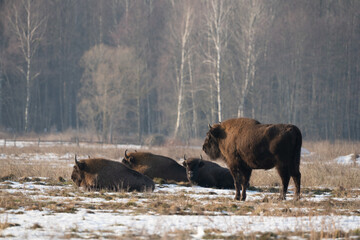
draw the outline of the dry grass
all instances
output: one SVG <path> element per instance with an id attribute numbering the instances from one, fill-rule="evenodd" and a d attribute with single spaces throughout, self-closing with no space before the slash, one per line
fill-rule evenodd
<path id="1" fill-rule="evenodd" d="M 161 184 L 156 187 L 163 190 L 156 193 L 143 193 L 109 192 L 104 191 L 96 192 L 85 191 L 76 187 L 71 183 L 52 178 L 19 178 L 13 175 L 8 179 L 3 179 L 0 183 L 0 215 L 5 216 L 7 211 L 15 211 L 19 214 L 24 214 L 30 210 L 42 211 L 47 214 L 69 213 L 74 214 L 80 209 L 86 209 L 87 213 L 110 212 L 117 214 L 136 215 L 148 214 L 153 215 L 195 215 L 212 216 L 216 215 L 271 216 L 294 217 L 309 217 L 323 215 L 346 215 L 359 216 L 360 201 L 356 200 L 352 201 L 348 199 L 357 199 L 360 194 L 360 189 L 330 188 L 304 187 L 302 194 L 304 198 L 300 201 L 278 201 L 278 188 L 269 186 L 256 188 L 255 195 L 266 196 L 262 198 L 244 202 L 233 201 L 230 196 L 222 196 L 215 192 L 209 191 L 205 194 L 185 188 L 176 192 L 169 191 Z M 216 229 L 206 229 L 203 239 L 286 239 L 296 236 L 307 239 L 338 238 L 347 239 L 360 236 L 360 229 L 348 232 L 337 231 L 335 227 L 326 231 L 276 232 L 268 232 L 262 233 L 258 232 L 247 234 L 240 232 L 230 235 Z M 104 239 L 102 238 L 121 239 L 189 239 L 197 233 L 193 231 L 179 230 L 151 235 L 144 235 L 138 232 L 127 231 L 120 236 L 108 230 L 96 231 L 89 229 L 80 231 L 76 226 L 70 231 L 64 232 L 64 239 L 79 238 Z M 32 185 L 39 185 L 47 187 L 42 189 L 22 187 L 17 191 L 5 191 L 14 189 L 12 180 L 22 183 L 31 182 Z M 0 237 L 12 237 L 1 235 L 1 231 L 9 227 L 20 226 L 9 223 L 6 217 L 0 220 Z M 308 198 L 315 196 L 328 196 L 323 201 L 312 201 Z M 29 228 L 34 230 L 45 228 L 46 227 L 35 222 Z M 337 200 L 340 196 L 344 200 Z M 60 196 L 61 201 L 57 200 Z"/>
<path id="2" fill-rule="evenodd" d="M 342 156 L 352 154 L 350 153 L 360 154 L 360 142 L 337 141 L 333 143 L 332 143 L 328 141 L 318 141 L 314 142 L 310 141 L 306 141 L 303 143 L 303 147 L 307 149 L 315 155 L 311 158 L 315 161 L 327 161 L 332 160 L 339 156 Z"/>
<path id="3" fill-rule="evenodd" d="M 214 192 L 206 192 L 210 197 L 204 197 L 204 193 L 199 193 L 188 189 L 175 192 L 162 191 L 155 194 L 147 193 L 109 192 L 104 191 L 96 192 L 89 192 L 78 188 L 67 182 L 63 182 L 52 179 L 12 179 L 21 182 L 31 181 L 31 184 L 47 186 L 41 190 L 34 188 L 23 188 L 16 191 L 0 191 L 0 214 L 15 210 L 17 214 L 25 214 L 26 211 L 33 210 L 43 211 L 47 214 L 68 213 L 75 213 L 80 209 L 86 209 L 87 213 L 106 212 L 110 211 L 115 214 L 138 215 L 146 214 L 155 215 L 199 215 L 208 216 L 221 215 L 266 216 L 295 217 L 313 217 L 321 215 L 343 215 L 360 216 L 360 201 L 351 199 L 358 199 L 360 189 L 353 189 L 349 190 L 334 188 L 304 188 L 302 201 L 281 201 L 277 200 L 278 193 L 274 194 L 274 188 L 268 187 L 257 188 L 258 195 L 265 194 L 265 198 L 243 202 L 234 201 L 228 196 L 221 196 Z M 360 235 L 360 229 L 346 232 L 326 228 L 326 231 L 278 232 L 271 232 L 245 234 L 241 232 L 229 235 L 216 229 L 206 229 L 203 239 L 286 239 L 292 236 L 298 236 L 306 239 L 339 238 L 347 239 Z M 89 229 L 80 231 L 75 226 L 72 231 L 64 233 L 64 239 L 79 238 L 84 238 L 84 232 L 88 238 L 95 239 L 99 238 L 124 239 L 141 239 L 145 238 L 152 239 L 189 239 L 197 232 L 185 230 L 176 230 L 169 232 L 145 236 L 137 232 L 126 231 L 121 237 L 112 232 L 100 232 Z M 9 227 L 20 226 L 9 223 L 6 217 L 0 220 L 0 231 Z M 8 181 L 1 181 L 2 190 L 9 189 L 14 190 L 12 182 Z M 46 227 L 35 221 L 29 228 L 34 230 Z M 326 194 L 327 198 L 321 201 L 313 201 L 309 199 L 315 195 L 319 197 Z M 61 197 L 61 201 L 56 201 L 57 197 Z M 343 198 L 343 200 L 336 199 L 339 197 Z M 160 185 L 159 190 L 164 186 Z"/>
<path id="4" fill-rule="evenodd" d="M 103 157 L 111 159 L 118 160 L 123 157 L 125 149 L 117 148 L 111 148 L 100 145 L 94 148 L 60 145 L 52 147 L 40 147 L 36 146 L 19 148 L 17 147 L 1 147 L 0 152 L 9 157 L 0 160 L 0 178 L 12 174 L 18 177 L 32 176 L 54 178 L 62 177 L 69 180 L 72 169 L 73 157 L 76 153 L 80 156 Z M 360 188 L 360 167 L 341 165 L 336 164 L 332 160 L 339 156 L 342 156 L 354 153 L 358 154 L 360 150 L 360 142 L 338 142 L 332 143 L 331 142 L 304 142 L 303 146 L 311 152 L 312 156 L 302 157 L 301 171 L 302 175 L 302 187 L 318 186 L 327 187 Z M 155 147 L 145 150 L 170 157 L 180 162 L 185 153 L 187 157 L 194 157 L 202 155 L 206 160 L 206 155 L 198 148 L 170 146 L 164 147 Z M 250 184 L 253 186 L 269 186 L 276 187 L 281 185 L 280 178 L 275 170 L 273 169 L 268 171 L 260 170 L 255 170 L 252 175 Z M 59 156 L 67 154 L 72 156 L 67 159 L 53 163 L 50 161 L 37 161 L 29 162 L 27 158 L 27 154 L 33 154 L 44 155 L 48 153 L 53 153 Z M 224 166 L 224 162 L 218 161 L 220 165 Z M 134 149 L 129 149 L 129 151 L 134 151 Z M 289 185 L 292 186 L 292 180 Z"/>
<path id="5" fill-rule="evenodd" d="M 278 200 L 278 188 L 266 187 L 262 187 L 256 188 L 254 197 L 259 196 L 266 196 L 259 199 L 244 202 L 234 201 L 232 195 L 225 196 L 219 195 L 215 192 L 200 193 L 186 187 L 183 191 L 172 192 L 162 191 L 155 193 L 147 193 L 109 192 L 103 191 L 97 192 L 85 191 L 76 187 L 70 182 L 64 182 L 54 179 L 23 178 L 17 179 L 11 179 L 20 183 L 31 182 L 32 185 L 38 185 L 47 187 L 46 190 L 33 189 L 22 188 L 17 191 L 6 191 L 7 189 L 15 190 L 11 181 L 1 181 L 0 196 L 0 209 L 3 211 L 25 209 L 22 211 L 35 210 L 42 211 L 46 209 L 56 213 L 72 213 L 76 212 L 78 208 L 84 208 L 90 211 L 100 210 L 123 211 L 130 211 L 134 214 L 147 214 L 150 210 L 152 214 L 167 215 L 205 215 L 210 216 L 222 214 L 229 215 L 270 216 L 292 216 L 296 217 L 312 215 L 312 216 L 321 215 L 324 213 L 336 215 L 360 215 L 360 201 L 339 201 L 338 198 L 349 199 L 357 199 L 360 194 L 360 189 L 328 188 L 303 188 L 302 193 L 302 201 L 282 201 Z M 325 198 L 321 201 L 315 201 L 307 200 L 315 196 L 324 196 Z M 90 201 L 83 202 L 83 199 L 96 199 L 95 203 Z M 52 200 L 59 197 L 64 200 L 60 202 Z M 157 188 L 162 189 L 161 183 Z M 289 193 L 289 199 L 293 198 Z"/>

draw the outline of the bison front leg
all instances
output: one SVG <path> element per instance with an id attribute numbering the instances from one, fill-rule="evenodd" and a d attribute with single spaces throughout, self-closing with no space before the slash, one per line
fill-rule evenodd
<path id="1" fill-rule="evenodd" d="M 241 176 L 240 178 L 239 174 L 235 174 L 238 176 L 234 177 L 234 182 L 236 193 L 234 199 L 235 200 L 240 200 L 240 188 L 242 188 L 241 181 Z"/>
<path id="2" fill-rule="evenodd" d="M 238 200 L 245 201 L 246 199 L 246 189 L 249 182 L 250 177 L 251 173 L 251 168 L 249 171 L 243 172 L 241 171 L 237 168 L 232 168 L 234 169 L 230 169 L 232 175 L 234 179 L 234 183 L 236 192 L 234 200 Z M 240 187 L 241 189 L 241 196 L 240 193 Z"/>
<path id="3" fill-rule="evenodd" d="M 246 185 L 244 184 L 240 185 L 242 186 L 241 199 L 241 201 L 245 201 L 246 199 Z"/>
<path id="4" fill-rule="evenodd" d="M 230 168 L 231 175 L 232 175 L 234 180 L 235 192 L 236 192 L 235 195 L 234 200 L 240 200 L 240 187 L 242 186 L 241 183 L 241 179 L 240 172 L 235 168 Z"/>
<path id="5" fill-rule="evenodd" d="M 245 201 L 246 197 L 246 189 L 249 184 L 250 177 L 252 172 L 252 169 L 245 169 L 247 170 L 243 171 L 241 175 L 242 175 L 242 186 L 241 201 Z"/>

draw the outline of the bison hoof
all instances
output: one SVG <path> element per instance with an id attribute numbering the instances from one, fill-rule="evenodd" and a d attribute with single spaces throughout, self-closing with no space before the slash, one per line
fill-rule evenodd
<path id="1" fill-rule="evenodd" d="M 281 195 L 278 199 L 278 200 L 283 201 L 281 200 L 286 200 L 286 197 L 282 196 Z"/>
<path id="2" fill-rule="evenodd" d="M 240 196 L 236 196 L 235 195 L 234 200 L 240 200 Z"/>

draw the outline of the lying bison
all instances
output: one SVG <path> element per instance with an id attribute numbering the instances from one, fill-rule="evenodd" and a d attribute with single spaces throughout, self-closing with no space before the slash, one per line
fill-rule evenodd
<path id="1" fill-rule="evenodd" d="M 235 199 L 240 201 L 240 184 L 242 189 L 241 200 L 246 200 L 246 189 L 253 169 L 267 169 L 276 168 L 281 178 L 283 186 L 282 190 L 280 194 L 280 199 L 285 199 L 290 178 L 292 177 L 296 187 L 295 198 L 299 200 L 300 194 L 300 188 L 301 174 L 299 170 L 300 160 L 300 153 L 302 142 L 302 136 L 300 131 L 296 126 L 288 124 L 261 124 L 256 120 L 244 118 L 230 119 L 220 123 L 211 126 L 208 132 L 203 145 L 203 151 L 212 159 L 223 158 L 225 161 L 233 177 L 236 191 Z"/>
<path id="2" fill-rule="evenodd" d="M 128 154 L 126 149 L 123 160 L 122 162 L 129 167 L 153 179 L 156 178 L 160 178 L 168 181 L 172 180 L 178 182 L 187 182 L 186 171 L 184 167 L 179 164 L 174 160 L 165 156 L 157 155 L 147 152 L 133 152 Z"/>
<path id="3" fill-rule="evenodd" d="M 204 160 L 201 158 L 190 158 L 186 159 L 184 155 L 184 160 L 183 164 L 186 169 L 188 179 L 191 184 L 198 185 L 204 187 L 210 187 L 224 189 L 234 189 L 234 183 L 233 178 L 230 172 L 227 168 L 224 168 L 217 164 L 213 162 Z"/>
<path id="4" fill-rule="evenodd" d="M 153 191 L 155 186 L 154 182 L 149 178 L 131 169 L 130 169 L 120 162 L 113 161 L 100 158 L 94 158 L 79 160 L 79 162 L 75 155 L 75 163 L 71 177 L 77 186 L 86 188 L 90 190 L 92 189 L 96 190 L 105 189 L 119 191 L 123 190 L 128 191 Z"/>

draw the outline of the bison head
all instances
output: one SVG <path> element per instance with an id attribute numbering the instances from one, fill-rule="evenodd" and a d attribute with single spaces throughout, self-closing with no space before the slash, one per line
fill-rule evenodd
<path id="1" fill-rule="evenodd" d="M 130 152 L 129 156 L 127 153 L 128 150 L 126 148 L 125 152 L 124 157 L 122 161 L 123 164 L 130 168 L 132 168 L 133 162 L 134 164 L 135 159 Z"/>
<path id="2" fill-rule="evenodd" d="M 202 157 L 201 159 L 193 158 L 186 159 L 185 155 L 183 165 L 186 169 L 187 176 L 188 180 L 192 183 L 197 184 L 197 182 L 199 174 L 199 167 L 200 169 L 203 165 L 204 167 L 204 162 L 202 161 Z"/>
<path id="3" fill-rule="evenodd" d="M 73 172 L 72 173 L 71 178 L 77 186 L 80 186 L 82 181 L 84 180 L 84 169 L 86 168 L 86 164 L 84 162 L 80 162 L 77 160 L 77 156 L 75 154 L 75 164 L 73 168 Z"/>
<path id="4" fill-rule="evenodd" d="M 203 147 L 203 151 L 212 159 L 214 160 L 221 157 L 222 156 L 221 152 L 219 148 L 219 140 L 223 138 L 225 138 L 225 133 L 220 124 L 215 124 L 215 126 L 213 127 L 209 125 L 209 130 L 204 141 Z"/>

